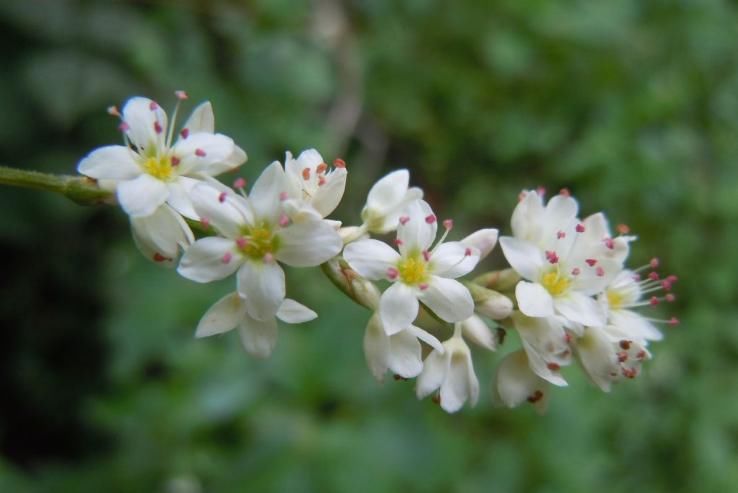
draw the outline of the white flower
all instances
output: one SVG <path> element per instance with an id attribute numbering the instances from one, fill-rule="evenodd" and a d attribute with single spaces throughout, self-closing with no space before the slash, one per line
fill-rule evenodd
<path id="1" fill-rule="evenodd" d="M 495 393 L 496 399 L 509 407 L 516 407 L 526 401 L 534 405 L 540 414 L 545 411 L 548 399 L 548 383 L 537 375 L 531 370 L 526 352 L 519 350 L 507 355 L 499 365 L 496 375 Z"/>
<path id="2" fill-rule="evenodd" d="M 100 181 L 102 186 L 115 188 L 118 201 L 125 212 L 130 216 L 137 245 L 146 256 L 156 261 L 171 263 L 178 253 L 178 247 L 191 241 L 192 234 L 186 223 L 172 213 L 171 208 L 187 218 L 198 219 L 189 197 L 190 192 L 199 179 L 215 175 L 234 168 L 246 161 L 246 154 L 229 137 L 214 133 L 214 119 L 211 104 L 206 102 L 196 108 L 175 141 L 172 142 L 174 122 L 168 127 L 166 113 L 152 100 L 135 96 L 123 107 L 121 128 L 126 135 L 126 146 L 107 146 L 95 150 L 79 162 L 78 169 L 80 173 Z M 157 224 L 158 232 L 152 228 L 151 224 Z"/>
<path id="3" fill-rule="evenodd" d="M 526 354 L 531 370 L 541 378 L 557 386 L 566 386 L 567 382 L 563 378 L 560 373 L 561 368 L 570 364 L 571 360 L 571 351 L 569 345 L 570 338 L 565 331 L 562 318 L 558 316 L 534 318 L 528 317 L 517 311 L 512 314 L 514 326 L 520 336 L 523 348 Z"/>
<path id="4" fill-rule="evenodd" d="M 512 226 L 515 237 L 501 237 L 500 242 L 505 256 L 512 267 L 526 280 L 518 283 L 515 293 L 520 311 L 531 317 L 550 317 L 559 314 L 571 322 L 570 327 L 580 333 L 583 325 L 601 326 L 605 321 L 604 309 L 591 297 L 601 292 L 614 276 L 620 271 L 622 260 L 620 255 L 604 256 L 602 248 L 606 251 L 615 250 L 615 240 L 609 237 L 603 237 L 596 241 L 585 235 L 588 223 L 598 224 L 603 217 L 598 215 L 592 216 L 589 222 L 582 223 L 576 218 L 578 207 L 576 201 L 567 195 L 558 195 L 552 198 L 544 208 L 540 195 L 532 191 L 525 194 L 513 213 Z"/>
<path id="5" fill-rule="evenodd" d="M 431 352 L 424 362 L 422 373 L 418 376 L 416 390 L 417 396 L 421 399 L 440 388 L 439 396 L 441 408 L 450 413 L 458 411 L 468 399 L 472 406 L 476 405 L 479 395 L 479 383 L 474 370 L 469 348 L 462 338 L 460 328 L 458 324 L 454 336 L 443 343 L 445 351 L 441 352 L 435 349 Z"/>
<path id="6" fill-rule="evenodd" d="M 607 393 L 610 389 L 611 383 L 627 378 L 631 379 L 636 377 L 640 371 L 641 363 L 652 356 L 640 342 L 624 339 L 614 343 L 606 328 L 586 327 L 582 336 L 576 339 L 576 353 L 583 368 L 591 381 Z"/>
<path id="7" fill-rule="evenodd" d="M 407 205 L 422 198 L 423 194 L 422 190 L 416 187 L 408 188 L 409 182 L 409 171 L 402 169 L 390 173 L 375 183 L 369 192 L 366 204 L 362 211 L 361 216 L 367 231 L 378 234 L 384 234 L 396 230 L 398 226 L 400 217 Z"/>
<path id="8" fill-rule="evenodd" d="M 248 199 L 202 183 L 193 190 L 193 202 L 199 215 L 213 227 L 220 236 L 200 239 L 187 249 L 180 262 L 178 272 L 185 277 L 198 282 L 209 282 L 222 279 L 237 271 L 237 290 L 245 299 L 248 314 L 257 320 L 266 321 L 275 316 L 285 297 L 285 279 L 284 272 L 277 261 L 296 267 L 316 266 L 340 253 L 342 242 L 335 229 L 325 221 L 318 219 L 295 223 L 283 212 L 281 207 L 286 187 L 284 171 L 279 162 L 273 162 L 261 175 L 254 184 Z"/>
<path id="9" fill-rule="evenodd" d="M 473 300 L 467 288 L 454 279 L 471 272 L 479 260 L 479 250 L 464 245 L 460 242 L 443 243 L 443 237 L 433 249 L 429 250 L 437 231 L 437 220 L 430 207 L 426 202 L 418 200 L 411 203 L 406 210 L 408 215 L 400 217 L 397 238 L 399 253 L 386 244 L 375 239 L 364 239 L 347 245 L 344 251 L 344 257 L 353 270 L 369 280 L 389 279 L 393 284 L 381 295 L 379 314 L 389 336 L 409 327 L 418 314 L 420 300 L 441 319 L 450 322 L 461 321 L 471 316 L 474 308 Z"/>
<path id="10" fill-rule="evenodd" d="M 265 358 L 270 355 L 276 344 L 278 331 L 276 318 L 291 324 L 306 322 L 316 318 L 317 314 L 303 305 L 291 299 L 284 299 L 276 313 L 276 317 L 270 317 L 264 320 L 259 320 L 250 316 L 248 312 L 245 300 L 237 291 L 223 297 L 208 310 L 199 322 L 196 332 L 196 337 L 201 338 L 223 333 L 238 327 L 241 342 L 248 353 L 256 357 Z"/>
<path id="11" fill-rule="evenodd" d="M 344 193 L 347 176 L 347 172 L 344 161 L 336 160 L 334 169 L 330 169 L 321 156 L 315 149 L 304 150 L 295 160 L 290 152 L 286 152 L 285 169 L 288 185 L 288 192 L 290 197 L 309 204 L 323 217 L 328 216 L 338 205 Z"/>

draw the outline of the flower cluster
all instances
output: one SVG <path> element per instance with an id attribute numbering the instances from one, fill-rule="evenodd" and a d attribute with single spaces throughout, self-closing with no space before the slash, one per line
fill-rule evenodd
<path id="1" fill-rule="evenodd" d="M 202 318 L 195 331 L 198 338 L 237 329 L 246 352 L 257 357 L 269 357 L 277 342 L 278 320 L 292 325 L 317 318 L 315 311 L 288 297 L 283 264 L 295 267 L 321 266 L 331 280 L 355 301 L 372 310 L 364 334 L 364 353 L 373 376 L 381 381 L 389 371 L 400 379 L 415 378 L 418 399 L 431 395 L 447 413 L 459 410 L 465 403 L 476 404 L 480 390 L 469 343 L 485 351 L 497 351 L 508 329 L 518 333 L 522 348 L 505 356 L 498 367 L 494 391 L 498 401 L 512 407 L 528 400 L 542 410 L 547 402 L 549 385 L 566 386 L 561 370 L 576 360 L 595 385 L 608 392 L 613 382 L 636 377 L 644 360 L 649 359 L 648 342 L 663 337 L 652 320 L 633 310 L 675 300 L 670 291 L 676 276 L 659 277 L 657 259 L 633 271 L 624 267 L 633 239 L 624 228 L 614 237 L 602 213 L 579 220 L 577 203 L 565 190 L 545 203 L 542 192 L 524 191 L 512 217 L 512 235 L 499 238 L 503 254 L 513 269 L 483 273 L 463 281 L 493 249 L 498 240 L 498 229 L 486 227 L 454 241 L 449 238 L 455 228 L 452 219 L 439 220 L 419 188 L 410 187 L 409 171 L 400 169 L 380 179 L 370 190 L 358 225 L 346 226 L 327 218 L 341 202 L 348 177 L 345 161 L 337 159 L 329 166 L 313 148 L 266 167 L 247 193 L 245 180 L 238 178 L 230 188 L 213 177 L 244 164 L 247 154 L 230 138 L 214 132 L 213 108 L 206 102 L 197 107 L 173 140 L 177 109 L 170 125 L 164 112 L 153 100 L 137 97 L 128 101 L 121 112 L 111 107 L 110 113 L 120 118 L 125 145 L 101 147 L 80 161 L 78 171 L 114 191 L 121 208 L 129 215 L 135 244 L 151 260 L 176 267 L 181 276 L 203 284 L 236 275 L 235 290 L 216 302 Z M 177 91 L 178 101 L 186 99 L 185 93 Z M 191 224 L 201 233 L 196 240 Z"/>

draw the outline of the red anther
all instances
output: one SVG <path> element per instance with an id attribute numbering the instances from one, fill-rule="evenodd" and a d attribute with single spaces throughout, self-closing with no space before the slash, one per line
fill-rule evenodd
<path id="1" fill-rule="evenodd" d="M 171 165 L 175 167 L 179 165 L 181 161 L 177 156 L 172 156 L 170 159 Z"/>
<path id="2" fill-rule="evenodd" d="M 410 217 L 408 216 L 401 216 L 399 219 L 400 224 L 404 226 L 410 219 Z"/>
<path id="3" fill-rule="evenodd" d="M 621 224 L 623 223 L 619 224 L 618 224 L 616 228 L 619 234 L 624 235 L 630 233 L 630 227 L 626 224 Z"/>
<path id="4" fill-rule="evenodd" d="M 232 259 L 232 253 L 230 252 L 226 252 L 223 256 L 221 260 L 222 263 L 224 264 L 228 264 Z"/>
<path id="5" fill-rule="evenodd" d="M 430 260 L 431 256 L 430 252 L 427 250 L 423 250 L 422 255 L 425 261 L 427 262 Z"/>
<path id="6" fill-rule="evenodd" d="M 570 190 L 569 192 L 568 188 L 561 188 L 559 192 L 560 195 L 566 197 L 570 197 Z"/>
<path id="7" fill-rule="evenodd" d="M 676 317 L 672 317 L 671 319 L 667 321 L 667 324 L 671 326 L 674 326 L 679 325 L 680 322 L 678 318 Z"/>
<path id="8" fill-rule="evenodd" d="M 427 224 L 431 224 L 435 223 L 437 219 L 435 215 L 431 214 L 425 217 L 425 221 Z"/>
<path id="9" fill-rule="evenodd" d="M 617 357 L 619 362 L 622 363 L 628 360 L 628 355 L 626 351 L 621 351 L 617 353 Z"/>
<path id="10" fill-rule="evenodd" d="M 266 263 L 273 263 L 274 261 L 274 256 L 272 253 L 268 252 L 266 253 L 265 253 L 263 257 L 263 261 Z"/>
<path id="11" fill-rule="evenodd" d="M 243 177 L 239 177 L 234 180 L 233 184 L 233 188 L 238 189 L 243 189 L 246 185 L 246 181 Z"/>
<path id="12" fill-rule="evenodd" d="M 579 223 L 581 224 L 577 224 L 576 228 L 576 232 L 581 233 L 585 232 L 585 228 L 583 224 Z"/>
<path id="13" fill-rule="evenodd" d="M 566 332 L 564 338 L 566 343 L 569 344 L 572 342 L 572 336 L 570 333 Z"/>
<path id="14" fill-rule="evenodd" d="M 346 164 L 344 160 L 339 158 L 336 158 L 333 163 L 334 167 L 339 168 L 346 168 Z"/>
<path id="15" fill-rule="evenodd" d="M 540 390 L 536 390 L 534 393 L 527 397 L 527 401 L 531 403 L 535 403 L 539 401 L 543 398 L 543 392 Z"/>
<path id="16" fill-rule="evenodd" d="M 403 243 L 403 241 L 399 238 L 397 238 L 394 240 L 394 244 L 397 246 L 401 246 Z"/>
<path id="17" fill-rule="evenodd" d="M 659 258 L 655 257 L 650 260 L 649 264 L 652 269 L 654 269 L 658 268 L 660 263 Z"/>
<path id="18" fill-rule="evenodd" d="M 557 239 L 561 239 L 565 238 L 566 234 L 566 233 L 562 231 L 558 231 L 557 234 Z"/>
<path id="19" fill-rule="evenodd" d="M 639 281 L 641 279 L 641 275 L 639 273 L 635 273 L 632 275 L 632 279 L 636 281 Z"/>
<path id="20" fill-rule="evenodd" d="M 670 275 L 665 279 L 670 283 L 674 283 L 678 281 L 678 277 L 675 275 Z"/>
<path id="21" fill-rule="evenodd" d="M 637 375 L 637 370 L 634 368 L 623 368 L 622 370 L 622 374 L 627 378 L 632 379 L 636 377 Z"/>
<path id="22" fill-rule="evenodd" d="M 585 261 L 590 267 L 594 266 L 597 262 L 597 260 L 596 259 L 588 258 L 590 259 L 586 259 Z"/>
<path id="23" fill-rule="evenodd" d="M 318 186 L 322 186 L 326 183 L 326 179 L 325 177 L 321 175 L 318 179 Z"/>
<path id="24" fill-rule="evenodd" d="M 631 346 L 631 341 L 627 340 L 622 340 L 619 342 L 619 346 L 624 350 L 629 350 Z"/>
<path id="25" fill-rule="evenodd" d="M 118 126 L 118 130 L 122 132 L 127 132 L 130 128 L 130 126 L 125 122 L 121 122 Z"/>
<path id="26" fill-rule="evenodd" d="M 611 238 L 606 238 L 603 240 L 605 245 L 608 249 L 614 249 L 615 243 L 614 245 L 614 240 Z"/>
<path id="27" fill-rule="evenodd" d="M 661 284 L 663 290 L 668 291 L 670 291 L 672 288 L 672 284 L 670 281 L 666 280 L 663 280 Z"/>
<path id="28" fill-rule="evenodd" d="M 443 226 L 446 230 L 450 230 L 452 229 L 454 224 L 452 219 L 445 219 L 442 224 L 443 224 Z"/>
<path id="29" fill-rule="evenodd" d="M 188 128 L 184 128 L 180 131 L 180 135 L 183 139 L 187 139 L 189 135 L 189 130 Z"/>
<path id="30" fill-rule="evenodd" d="M 199 157 L 204 157 L 206 156 L 206 152 L 202 149 L 201 148 L 197 148 L 195 151 L 195 155 Z"/>
<path id="31" fill-rule="evenodd" d="M 399 275 L 399 271 L 395 268 L 390 266 L 387 270 L 387 275 L 388 279 L 393 280 L 397 279 Z"/>
<path id="32" fill-rule="evenodd" d="M 542 198 L 545 196 L 546 192 L 546 188 L 542 186 L 538 186 L 536 189 L 536 193 Z"/>
<path id="33" fill-rule="evenodd" d="M 664 299 L 668 302 L 670 303 L 675 301 L 676 298 L 674 294 L 670 293 L 669 293 L 665 295 Z"/>
<path id="34" fill-rule="evenodd" d="M 302 176 L 304 180 L 309 180 L 310 178 L 310 168 L 306 167 L 302 169 Z"/>
<path id="35" fill-rule="evenodd" d="M 439 394 L 435 394 L 431 397 L 431 401 L 435 404 L 440 405 L 441 401 L 440 395 Z"/>
<path id="36" fill-rule="evenodd" d="M 279 199 L 280 201 L 284 201 L 288 199 L 288 193 L 286 192 L 281 192 L 279 195 Z"/>
<path id="37" fill-rule="evenodd" d="M 659 304 L 660 302 L 659 298 L 655 296 L 653 296 L 649 301 L 650 305 L 655 306 Z"/>
<path id="38" fill-rule="evenodd" d="M 472 255 L 472 251 L 471 248 L 467 247 L 465 250 L 465 256 L 467 257 Z"/>
<path id="39" fill-rule="evenodd" d="M 574 276 L 578 276 L 581 272 L 581 270 L 577 267 L 572 269 L 571 274 Z"/>
<path id="40" fill-rule="evenodd" d="M 180 101 L 188 99 L 188 97 L 187 93 L 183 90 L 176 90 L 175 93 L 176 98 L 180 100 Z"/>
<path id="41" fill-rule="evenodd" d="M 640 360 L 643 360 L 646 356 L 646 352 L 645 350 L 641 350 L 636 354 L 636 358 Z"/>
<path id="42" fill-rule="evenodd" d="M 518 196 L 518 200 L 519 202 L 523 200 L 526 196 L 528 194 L 524 191 L 521 191 Z"/>
<path id="43" fill-rule="evenodd" d="M 648 278 L 653 281 L 656 281 L 660 279 L 660 278 L 657 272 L 651 272 L 648 274 Z"/>
<path id="44" fill-rule="evenodd" d="M 571 351 L 567 349 L 560 353 L 562 357 L 568 357 L 571 353 Z"/>
<path id="45" fill-rule="evenodd" d="M 599 265 L 596 269 L 596 275 L 599 277 L 603 277 L 605 274 L 605 269 L 600 266 Z"/>
<path id="46" fill-rule="evenodd" d="M 155 101 L 151 101 L 149 104 L 149 109 L 152 111 L 154 111 L 158 109 L 158 105 Z"/>
<path id="47" fill-rule="evenodd" d="M 429 287 L 430 286 L 426 283 L 422 283 L 419 285 L 419 289 L 423 291 L 427 290 Z"/>
<path id="48" fill-rule="evenodd" d="M 290 220 L 288 216 L 285 214 L 281 214 L 279 218 L 279 224 L 281 227 L 285 227 L 289 224 Z"/>
<path id="49" fill-rule="evenodd" d="M 118 106 L 112 105 L 107 108 L 107 113 L 112 116 L 120 117 L 121 115 L 117 107 Z"/>
<path id="50" fill-rule="evenodd" d="M 248 244 L 248 240 L 244 237 L 241 236 L 235 239 L 236 244 L 239 249 L 244 249 Z"/>
<path id="51" fill-rule="evenodd" d="M 224 203 L 226 199 L 227 195 L 227 193 L 225 192 L 221 192 L 218 197 L 218 201 L 221 203 Z"/>
<path id="52" fill-rule="evenodd" d="M 557 254 L 553 251 L 546 251 L 545 253 L 546 259 L 552 264 L 556 264 L 559 260 L 559 258 Z"/>
<path id="53" fill-rule="evenodd" d="M 202 227 L 207 229 L 210 225 L 210 221 L 209 219 L 205 217 L 201 217 L 200 222 L 200 223 Z"/>
<path id="54" fill-rule="evenodd" d="M 153 256 L 153 260 L 156 262 L 161 262 L 165 261 L 170 260 L 170 259 L 157 252 L 155 252 Z"/>
<path id="55" fill-rule="evenodd" d="M 316 167 L 316 171 L 318 174 L 322 174 L 326 172 L 328 168 L 328 165 L 325 163 L 321 163 Z"/>
<path id="56" fill-rule="evenodd" d="M 559 364 L 554 362 L 551 362 L 547 363 L 547 368 L 551 371 L 557 371 L 561 368 Z"/>
<path id="57" fill-rule="evenodd" d="M 399 375 L 395 374 L 394 373 L 393 377 L 395 381 L 407 381 L 408 379 Z"/>

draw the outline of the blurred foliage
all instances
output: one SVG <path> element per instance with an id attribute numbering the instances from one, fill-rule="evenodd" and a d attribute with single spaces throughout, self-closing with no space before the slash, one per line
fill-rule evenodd
<path id="1" fill-rule="evenodd" d="M 462 231 L 481 225 L 507 226 L 518 192 L 525 187 L 571 188 L 586 214 L 601 209 L 639 235 L 631 263 L 638 265 L 654 255 L 681 277 L 675 310 L 684 323 L 652 348 L 655 355 L 640 378 L 603 395 L 571 371 L 571 387 L 555 391 L 549 414 L 540 418 L 529 408 L 510 411 L 491 406 L 489 384 L 497 356 L 476 352 L 475 363 L 484 387 L 480 406 L 449 417 L 428 401 L 416 402 L 410 382 L 375 383 L 364 365 L 361 341 L 368 314 L 343 300 L 316 271 L 290 271 L 289 295 L 315 308 L 322 317 L 304 326 L 283 327 L 277 350 L 269 361 L 253 361 L 240 348 L 235 334 L 196 342 L 191 335 L 199 317 L 232 284 L 196 285 L 149 264 L 135 252 L 121 211 L 83 208 L 39 192 L 2 189 L 0 247 L 5 263 L 0 317 L 6 333 L 0 353 L 0 491 L 220 492 L 241 491 L 418 491 L 625 492 L 734 491 L 738 477 L 738 336 L 735 274 L 738 270 L 738 6 L 728 1 L 503 0 L 448 3 L 437 0 L 185 1 L 26 0 L 1 2 L 0 160 L 3 164 L 69 174 L 86 151 L 120 139 L 104 108 L 139 93 L 173 104 L 173 89 L 187 89 L 194 101 L 212 100 L 219 130 L 235 137 L 251 156 L 243 172 L 249 179 L 285 151 L 317 146 L 328 160 L 341 155 L 349 164 L 352 179 L 339 218 L 355 222 L 369 184 L 390 169 L 407 166 L 441 216 L 454 216 Z M 490 265 L 503 265 L 498 251 Z"/>

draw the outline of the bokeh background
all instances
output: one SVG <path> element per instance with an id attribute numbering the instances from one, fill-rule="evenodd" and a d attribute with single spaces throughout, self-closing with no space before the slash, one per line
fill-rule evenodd
<path id="1" fill-rule="evenodd" d="M 113 207 L 81 207 L 47 192 L 0 188 L 0 286 L 0 492 L 92 491 L 185 493 L 259 491 L 320 492 L 593 492 L 726 492 L 738 489 L 738 342 L 735 274 L 738 260 L 738 6 L 725 0 L 444 1 L 436 0 L 195 1 L 13 0 L 0 2 L 0 163 L 56 173 L 73 173 L 79 159 L 96 146 L 120 142 L 115 122 L 104 109 L 133 95 L 148 95 L 171 109 L 174 89 L 187 89 L 193 104 L 210 98 L 219 130 L 234 137 L 251 157 L 241 174 L 249 179 L 286 151 L 317 147 L 329 161 L 340 156 L 348 162 L 351 178 L 339 218 L 354 224 L 370 184 L 389 170 L 407 166 L 441 217 L 454 217 L 461 231 L 488 224 L 509 232 L 509 217 L 520 189 L 544 185 L 552 192 L 567 186 L 579 199 L 583 213 L 606 210 L 613 223 L 627 223 L 640 238 L 631 256 L 634 266 L 657 254 L 668 271 L 679 274 L 678 300 L 664 316 L 679 315 L 682 325 L 667 332 L 641 377 L 603 395 L 574 370 L 567 373 L 572 386 L 555 391 L 548 414 L 540 418 L 529 405 L 512 411 L 492 406 L 490 384 L 496 360 L 518 346 L 512 337 L 497 354 L 474 352 L 483 393 L 478 407 L 449 416 L 429 401 L 416 401 L 412 382 L 375 383 L 365 366 L 361 343 L 368 314 L 341 297 L 317 271 L 290 270 L 288 294 L 316 309 L 322 317 L 304 326 L 283 326 L 276 353 L 267 361 L 255 361 L 241 350 L 235 333 L 197 342 L 193 327 L 210 304 L 232 288 L 231 281 L 200 286 L 146 261 L 134 249 L 124 214 Z M 487 266 L 504 265 L 497 251 Z"/>

